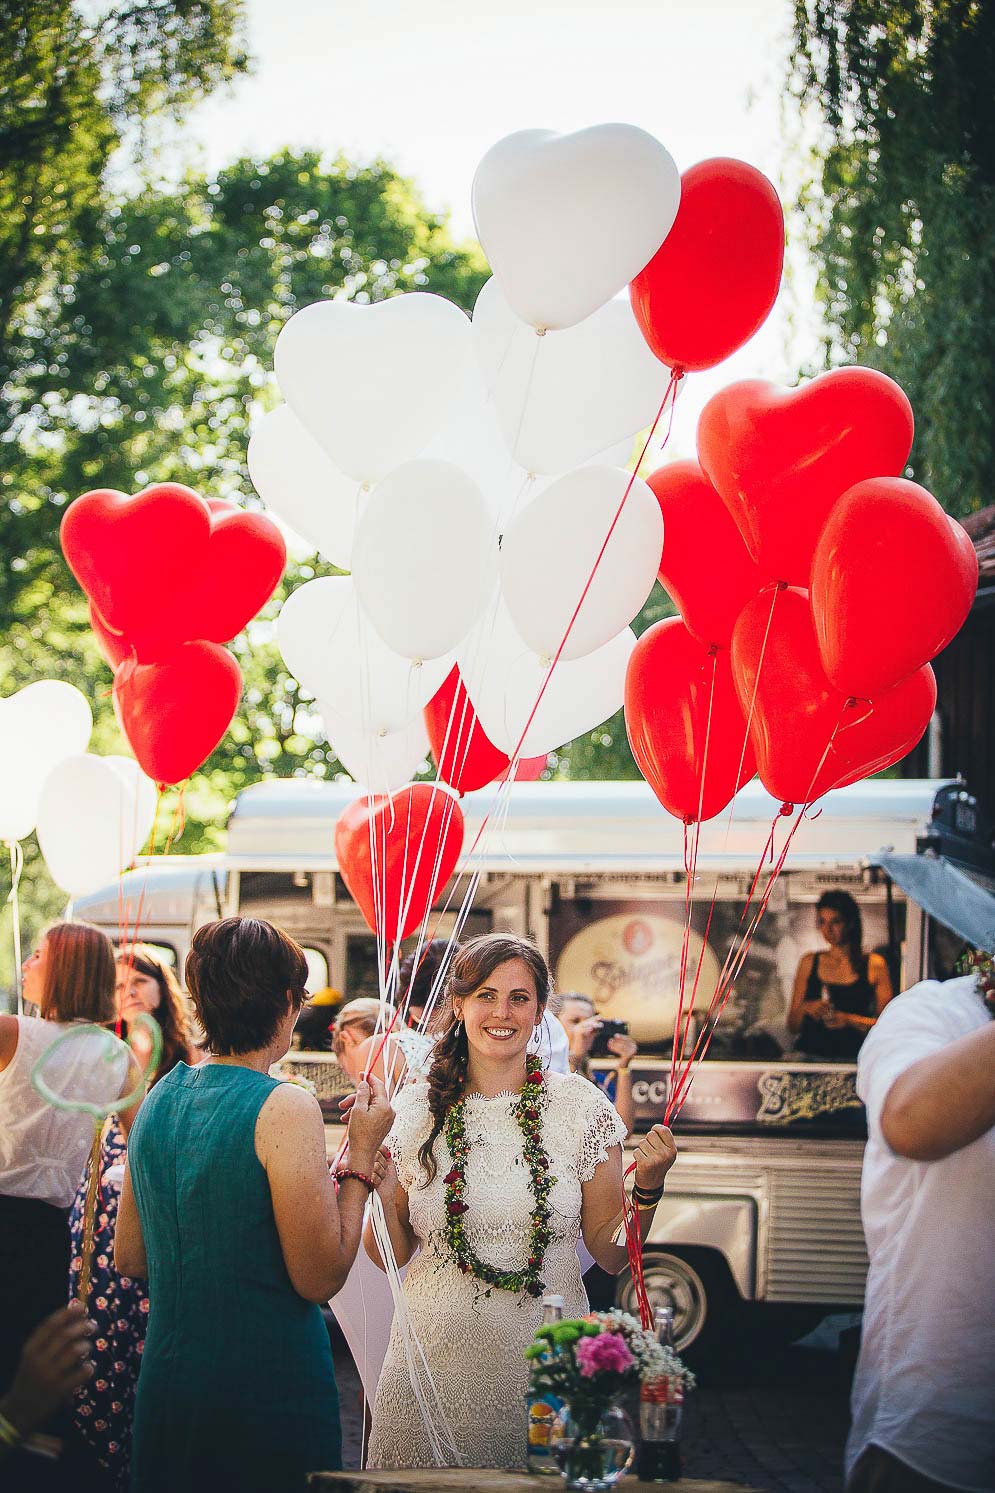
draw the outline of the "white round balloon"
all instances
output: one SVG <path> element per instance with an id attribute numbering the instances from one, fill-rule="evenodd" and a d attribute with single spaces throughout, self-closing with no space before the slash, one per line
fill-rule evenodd
<path id="1" fill-rule="evenodd" d="M 495 277 L 482 288 L 473 312 L 473 336 L 478 359 L 512 459 L 527 472 L 549 474 L 567 471 L 627 440 L 630 451 L 636 433 L 649 427 L 657 417 L 672 374 L 650 351 L 635 320 L 628 298 L 610 300 L 585 320 L 564 331 L 541 338 L 513 313 Z"/>
<path id="2" fill-rule="evenodd" d="M 660 564 L 663 542 L 663 522 L 660 507 L 647 483 L 619 469 L 591 466 L 566 474 L 533 499 L 503 535 L 499 563 L 503 597 L 518 633 L 536 654 L 556 655 L 589 579 L 594 575 L 560 656 L 565 660 L 577 659 L 596 650 L 620 632 L 635 617 L 649 595 Z M 619 512 L 627 486 L 630 490 Z"/>
<path id="3" fill-rule="evenodd" d="M 120 764 L 129 759 L 110 760 L 88 754 L 68 757 L 49 773 L 40 800 L 37 827 L 39 845 L 54 882 L 72 897 L 81 896 L 109 885 L 131 863 L 149 835 L 155 806 L 155 788 L 133 763 L 147 790 L 143 791 L 133 772 Z"/>
<path id="4" fill-rule="evenodd" d="M 277 340 L 274 359 L 277 378 L 289 407 L 341 472 L 361 482 L 376 482 L 398 465 L 418 455 L 443 424 L 463 382 L 470 357 L 470 325 L 464 312 L 441 296 L 418 292 L 390 298 L 370 306 L 332 299 L 307 306 L 288 319 Z"/>
<path id="5" fill-rule="evenodd" d="M 65 758 L 85 752 L 92 729 L 92 714 L 86 698 L 74 686 L 58 681 L 39 681 L 0 701 L 0 842 L 18 841 L 29 835 L 36 826 L 39 804 L 45 781 L 54 767 Z"/>
<path id="6" fill-rule="evenodd" d="M 550 675 L 548 659 L 541 658 L 524 644 L 502 602 L 491 603 L 480 622 L 458 651 L 457 660 L 471 702 L 489 740 L 507 755 L 540 756 L 597 727 L 623 705 L 626 666 L 637 639 L 628 628 L 594 653 L 574 662 L 560 661 Z"/>
<path id="7" fill-rule="evenodd" d="M 582 321 L 629 284 L 655 254 L 672 227 L 680 200 L 680 175 L 671 156 L 657 139 L 632 125 L 610 123 L 563 135 L 540 129 L 520 131 L 503 138 L 486 153 L 477 168 L 472 187 L 472 208 L 480 242 L 514 313 L 533 328 L 562 329 Z"/>
<path id="8" fill-rule="evenodd" d="M 318 708 L 326 722 L 326 733 L 328 741 L 340 763 L 357 783 L 375 794 L 395 792 L 410 782 L 430 752 L 429 739 L 421 712 L 399 731 L 366 732 L 361 724 L 319 701 Z"/>
<path id="9" fill-rule="evenodd" d="M 494 587 L 498 535 L 479 488 L 461 469 L 446 461 L 422 459 L 401 465 L 371 492 L 357 526 L 351 569 L 358 599 L 382 639 L 392 651 L 412 659 L 433 659 L 451 652 L 469 631 Z"/>
<path id="10" fill-rule="evenodd" d="M 350 567 L 354 527 L 361 498 L 360 483 L 342 474 L 285 403 L 264 415 L 252 430 L 247 451 L 248 470 L 257 492 L 272 513 L 335 566 L 344 570 Z"/>
<path id="11" fill-rule="evenodd" d="M 336 721 L 340 716 L 359 723 L 365 732 L 398 731 L 422 710 L 444 681 L 452 665 L 452 657 L 417 663 L 388 649 L 360 607 L 351 577 L 334 577 L 312 580 L 297 589 L 283 606 L 277 621 L 277 638 L 286 665 L 306 691 L 322 701 L 330 734 L 334 735 Z"/>

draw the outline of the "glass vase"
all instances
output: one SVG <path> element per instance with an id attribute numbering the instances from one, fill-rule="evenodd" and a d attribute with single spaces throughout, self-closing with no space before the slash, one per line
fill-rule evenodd
<path id="1" fill-rule="evenodd" d="M 632 1421 L 620 1404 L 612 1400 L 606 1404 L 565 1404 L 554 1422 L 550 1437 L 553 1456 L 566 1488 L 589 1493 L 602 1493 L 613 1486 L 632 1466 L 634 1458 L 634 1431 Z"/>

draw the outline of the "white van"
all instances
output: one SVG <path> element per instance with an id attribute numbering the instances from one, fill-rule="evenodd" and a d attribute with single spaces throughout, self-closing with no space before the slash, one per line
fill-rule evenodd
<path id="1" fill-rule="evenodd" d="M 744 1303 L 791 1335 L 829 1310 L 860 1307 L 867 1263 L 859 1212 L 859 1183 L 864 1131 L 852 1064 L 816 1064 L 796 1054 L 785 1020 L 797 963 L 804 952 L 818 946 L 813 908 L 824 890 L 851 891 L 862 912 L 865 948 L 885 953 L 898 989 L 924 976 L 930 955 L 928 896 L 912 904 L 901 889 L 906 861 L 922 869 L 924 848 L 953 849 L 958 860 L 986 860 L 974 801 L 960 782 L 873 780 L 830 794 L 818 816 L 802 823 L 677 1127 L 680 1154 L 646 1248 L 646 1280 L 652 1296 L 675 1306 L 677 1344 L 702 1357 Z M 467 848 L 477 842 L 472 861 L 440 895 L 438 937 L 452 934 L 470 871 L 480 876 L 461 934 L 506 930 L 533 936 L 550 960 L 558 989 L 589 993 L 602 1015 L 625 1021 L 641 1048 L 632 1068 L 638 1128 L 660 1117 L 666 1097 L 685 911 L 684 827 L 664 812 L 644 782 L 517 784 L 506 801 L 490 788 L 463 799 Z M 180 970 L 193 933 L 204 921 L 239 912 L 263 915 L 287 929 L 308 952 L 312 991 L 328 985 L 348 998 L 377 992 L 376 943 L 338 872 L 333 847 L 337 816 L 357 796 L 354 784 L 285 780 L 255 785 L 236 797 L 223 855 L 157 857 L 125 878 L 125 901 L 145 900 L 140 937 L 167 948 Z M 692 923 L 692 956 L 703 955 L 698 1007 L 706 1005 L 779 807 L 755 782 L 739 793 L 733 816 L 723 815 L 702 827 Z M 293 1054 L 318 1082 L 329 1120 L 348 1081 L 329 1054 Z M 117 933 L 120 912 L 118 887 L 76 901 L 73 912 Z M 623 1277 L 620 1299 L 630 1301 L 630 1287 Z"/>

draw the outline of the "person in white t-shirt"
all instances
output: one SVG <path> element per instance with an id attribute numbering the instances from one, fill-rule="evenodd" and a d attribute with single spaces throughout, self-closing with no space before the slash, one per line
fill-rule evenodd
<path id="1" fill-rule="evenodd" d="M 887 1006 L 860 1050 L 857 1090 L 867 1109 L 869 1135 L 862 1176 L 862 1214 L 870 1260 L 861 1348 L 852 1391 L 852 1426 L 846 1449 L 847 1493 L 923 1493 L 944 1488 L 986 1493 L 995 1488 L 995 1211 L 995 1024 L 975 975 L 918 984 Z"/>

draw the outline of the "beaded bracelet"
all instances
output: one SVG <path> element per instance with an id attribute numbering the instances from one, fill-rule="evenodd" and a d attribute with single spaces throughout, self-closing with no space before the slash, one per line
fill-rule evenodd
<path id="1" fill-rule="evenodd" d="M 364 1184 L 367 1188 L 370 1194 L 375 1190 L 375 1184 L 369 1176 L 358 1171 L 349 1169 L 341 1169 L 336 1172 L 336 1179 L 338 1183 L 348 1179 L 354 1179 Z"/>
<path id="2" fill-rule="evenodd" d="M 16 1448 L 23 1441 L 23 1435 L 9 1419 L 0 1412 L 0 1442 L 11 1448 Z"/>

